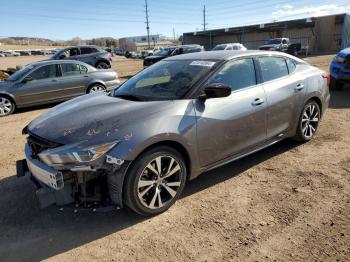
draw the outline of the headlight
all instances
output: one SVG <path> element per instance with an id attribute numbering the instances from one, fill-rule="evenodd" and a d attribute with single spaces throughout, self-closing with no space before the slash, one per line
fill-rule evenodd
<path id="1" fill-rule="evenodd" d="M 72 164 L 70 165 L 79 164 L 77 165 L 86 164 L 92 161 L 96 160 L 102 156 L 115 146 L 119 142 L 115 142 L 109 143 L 93 146 L 84 147 L 82 144 L 83 142 L 75 144 L 69 145 L 64 146 L 52 149 L 46 150 L 38 154 L 39 158 L 45 163 L 50 166 L 60 166 Z"/>
<path id="2" fill-rule="evenodd" d="M 333 60 L 334 61 L 338 63 L 343 63 L 345 60 L 346 59 L 341 57 L 337 55 L 336 55 Z"/>

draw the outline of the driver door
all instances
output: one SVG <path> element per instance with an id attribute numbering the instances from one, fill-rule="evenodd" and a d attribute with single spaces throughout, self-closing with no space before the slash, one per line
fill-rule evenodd
<path id="1" fill-rule="evenodd" d="M 45 65 L 38 68 L 28 75 L 33 80 L 26 82 L 22 82 L 16 91 L 16 94 L 23 105 L 29 105 L 49 102 L 57 99 L 58 91 L 58 64 L 51 64 L 49 65 Z"/>
<path id="2" fill-rule="evenodd" d="M 232 90 L 231 95 L 227 97 L 202 100 L 195 100 L 197 121 L 197 147 L 201 168 L 214 163 L 239 154 L 263 142 L 266 138 L 266 100 L 265 93 L 261 84 L 258 84 L 255 71 L 255 64 L 253 58 L 242 58 L 227 62 L 215 75 L 210 78 L 206 85 L 213 83 L 222 83 L 230 86 Z"/>

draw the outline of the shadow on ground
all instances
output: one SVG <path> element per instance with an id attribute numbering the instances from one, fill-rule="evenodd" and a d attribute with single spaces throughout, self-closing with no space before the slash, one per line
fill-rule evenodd
<path id="1" fill-rule="evenodd" d="M 1 261 L 39 261 L 59 254 L 125 229 L 145 220 L 146 218 L 141 217 L 125 209 L 108 213 L 94 213 L 86 211 L 81 211 L 76 214 L 71 210 L 66 209 L 61 211 L 56 207 L 40 210 L 37 204 L 34 193 L 34 187 L 27 177 L 19 178 L 13 176 L 0 180 L 0 205 L 1 209 L 0 230 L 0 253 Z M 287 140 L 245 158 L 204 174 L 187 185 L 183 197 L 189 197 L 195 193 L 206 189 L 228 179 L 233 179 L 241 173 L 266 160 L 294 148 L 296 144 Z"/>

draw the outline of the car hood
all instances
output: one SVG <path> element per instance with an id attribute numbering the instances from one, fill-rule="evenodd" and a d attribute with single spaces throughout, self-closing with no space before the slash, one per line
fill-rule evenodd
<path id="1" fill-rule="evenodd" d="M 345 58 L 347 55 L 350 55 L 350 48 L 347 48 L 342 50 L 337 54 L 339 57 Z"/>
<path id="2" fill-rule="evenodd" d="M 276 48 L 280 46 L 280 44 L 268 44 L 260 46 L 260 48 Z"/>
<path id="3" fill-rule="evenodd" d="M 153 56 L 149 56 L 144 59 L 146 60 L 160 60 L 164 58 L 165 58 L 165 56 L 151 55 Z"/>
<path id="4" fill-rule="evenodd" d="M 95 144 L 118 140 L 124 136 L 125 128 L 132 126 L 141 121 L 145 121 L 158 113 L 164 113 L 169 105 L 169 101 L 155 101 L 149 102 L 131 101 L 108 96 L 101 94 L 92 94 L 82 96 L 59 105 L 51 109 L 30 123 L 27 128 L 28 132 L 52 142 L 63 144 L 77 143 L 83 141 L 91 142 L 91 144 Z"/>
<path id="5" fill-rule="evenodd" d="M 8 81 L 1 81 L 0 79 L 0 91 L 4 91 L 6 90 L 11 86 L 12 86 L 14 82 Z"/>

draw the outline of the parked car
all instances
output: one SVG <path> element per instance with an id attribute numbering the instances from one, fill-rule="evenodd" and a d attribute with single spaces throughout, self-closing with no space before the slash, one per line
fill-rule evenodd
<path id="1" fill-rule="evenodd" d="M 30 56 L 31 54 L 31 52 L 29 51 L 24 51 L 26 50 L 22 51 L 19 51 L 20 55 L 23 56 Z"/>
<path id="2" fill-rule="evenodd" d="M 290 42 L 289 38 L 274 38 L 268 40 L 267 43 L 259 47 L 259 50 L 268 50 L 275 51 L 279 51 L 286 52 L 290 43 Z"/>
<path id="3" fill-rule="evenodd" d="M 156 54 L 162 50 L 162 48 L 158 47 L 156 47 L 152 49 L 146 49 L 141 52 L 142 53 L 142 57 L 143 59 L 148 56 L 151 56 Z"/>
<path id="4" fill-rule="evenodd" d="M 81 61 L 95 67 L 99 69 L 106 69 L 111 68 L 112 58 L 111 54 L 101 48 L 96 46 L 89 45 L 87 46 L 76 46 L 62 49 L 58 51 L 53 55 L 51 59 L 63 59 L 76 60 Z"/>
<path id="5" fill-rule="evenodd" d="M 0 57 L 5 57 L 5 53 L 4 55 L 3 51 L 0 51 Z"/>
<path id="6" fill-rule="evenodd" d="M 223 50 L 240 50 L 244 51 L 248 49 L 242 44 L 240 43 L 228 43 L 226 44 L 220 44 L 215 46 L 212 50 L 212 51 Z"/>
<path id="7" fill-rule="evenodd" d="M 350 83 L 350 47 L 340 51 L 333 59 L 330 65 L 330 73 L 331 77 L 330 82 L 330 87 L 336 89 L 342 89 L 345 83 Z"/>
<path id="8" fill-rule="evenodd" d="M 112 92 L 120 83 L 114 70 L 98 70 L 87 64 L 79 61 L 71 60 L 49 60 L 30 64 L 17 71 L 4 81 L 0 81 L 0 116 L 5 116 L 13 113 L 15 109 L 25 107 L 42 104 L 64 101 L 83 94 L 97 92 Z"/>
<path id="9" fill-rule="evenodd" d="M 330 97 L 325 72 L 295 57 L 277 52 L 247 51 L 214 51 L 210 52 L 200 52 L 168 58 L 142 71 L 121 85 L 115 92 L 114 97 L 100 95 L 77 98 L 52 109 L 33 121 L 23 129 L 28 138 L 25 148 L 26 160 L 17 161 L 17 174 L 22 177 L 29 169 L 32 177 L 39 188 L 37 194 L 43 207 L 56 203 L 61 205 L 78 203 L 87 206 L 93 201 L 105 202 L 109 198 L 112 205 L 121 206 L 125 205 L 141 215 L 155 215 L 168 209 L 180 196 L 187 181 L 195 178 L 202 173 L 262 149 L 288 137 L 304 142 L 311 140 L 328 105 Z"/>
<path id="10" fill-rule="evenodd" d="M 20 56 L 20 53 L 13 51 L 4 51 L 1 53 L 3 53 L 5 57 L 9 57 Z"/>
<path id="11" fill-rule="evenodd" d="M 143 63 L 144 67 L 147 67 L 167 57 L 172 56 L 196 52 L 200 52 L 204 51 L 204 47 L 199 45 L 182 45 L 180 46 L 172 46 L 165 48 L 161 50 L 155 55 L 149 56 L 144 59 Z"/>

